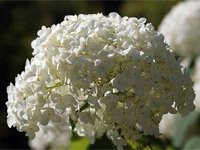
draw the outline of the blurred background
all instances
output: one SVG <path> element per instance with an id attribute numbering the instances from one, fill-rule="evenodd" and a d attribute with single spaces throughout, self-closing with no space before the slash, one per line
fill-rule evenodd
<path id="1" fill-rule="evenodd" d="M 116 12 L 123 16 L 134 16 L 139 18 L 143 17 L 147 18 L 147 22 L 152 22 L 156 30 L 162 19 L 172 7 L 180 1 L 176 0 L 156 1 L 149 0 L 143 1 L 123 1 L 58 1 L 26 1 L 22 2 L 18 1 L 17 2 L 5 1 L 0 1 L 0 37 L 0 98 L 0 149 L 29 149 L 28 144 L 28 138 L 24 136 L 26 134 L 18 132 L 15 128 L 8 128 L 6 121 L 6 105 L 7 97 L 6 88 L 10 82 L 14 83 L 15 77 L 24 70 L 25 62 L 28 57 L 29 60 L 32 56 L 32 52 L 31 43 L 37 36 L 37 32 L 43 25 L 48 27 L 54 24 L 60 23 L 64 19 L 64 15 L 85 14 L 102 12 L 105 16 L 111 12 Z"/>

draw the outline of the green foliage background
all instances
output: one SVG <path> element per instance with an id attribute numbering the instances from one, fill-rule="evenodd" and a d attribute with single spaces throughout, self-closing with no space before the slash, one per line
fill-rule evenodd
<path id="1" fill-rule="evenodd" d="M 162 19 L 165 15 L 179 0 L 161 1 L 149 0 L 139 1 L 104 1 L 98 0 L 100 1 L 26 1 L 22 2 L 18 1 L 0 1 L 0 35 L 1 33 L 0 42 L 0 87 L 0 96 L 1 100 L 0 109 L 0 149 L 28 149 L 28 139 L 24 135 L 24 133 L 19 133 L 15 128 L 9 129 L 6 123 L 6 108 L 5 103 L 7 100 L 6 88 L 9 84 L 9 82 L 14 82 L 15 76 L 23 70 L 26 59 L 32 57 L 31 41 L 37 37 L 37 31 L 44 25 L 48 27 L 53 24 L 57 24 L 63 20 L 65 15 L 82 13 L 85 14 L 102 12 L 105 16 L 111 12 L 118 12 L 122 16 L 128 16 L 143 17 L 147 18 L 147 22 L 152 22 L 155 28 L 157 29 Z M 159 149 L 171 149 L 171 144 L 168 140 L 164 142 L 153 137 L 146 137 L 134 143 L 129 142 L 127 149 L 152 149 L 150 148 Z M 111 143 L 107 142 L 107 145 L 105 144 L 107 140 L 105 136 L 103 139 L 99 140 L 93 145 L 89 145 L 87 139 L 74 138 L 69 150 L 86 149 L 99 149 L 108 148 L 115 149 Z M 148 148 L 148 145 L 140 145 L 150 139 L 153 146 Z M 199 137 L 194 140 L 199 140 Z"/>

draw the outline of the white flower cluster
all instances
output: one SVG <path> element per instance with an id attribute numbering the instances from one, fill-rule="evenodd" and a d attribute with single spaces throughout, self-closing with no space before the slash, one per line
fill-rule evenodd
<path id="1" fill-rule="evenodd" d="M 58 148 L 68 148 L 71 142 L 71 132 L 72 131 L 68 130 L 67 126 L 63 126 L 57 125 L 50 123 L 46 126 L 44 126 L 38 125 L 40 129 L 38 133 L 37 131 L 35 138 L 34 139 L 29 141 L 29 144 L 32 149 L 40 150 L 44 150 L 48 148 L 49 147 L 57 149 Z"/>
<path id="2" fill-rule="evenodd" d="M 192 77 L 194 82 L 194 88 L 196 96 L 194 101 L 195 107 L 196 105 L 196 110 L 199 111 L 200 111 L 200 57 L 197 57 L 195 64 L 194 71 L 194 73 Z"/>
<path id="3" fill-rule="evenodd" d="M 150 23 L 146 24 L 144 18 L 139 19 L 135 18 L 121 17 L 116 13 L 110 13 L 108 17 L 101 14 L 66 16 L 64 21 L 60 24 L 54 25 L 49 28 L 43 27 L 38 33 L 38 38 L 32 42 L 33 52 L 34 56 L 31 61 L 27 61 L 25 69 L 16 79 L 15 85 L 11 84 L 7 90 L 9 99 L 7 103 L 8 111 L 8 126 L 16 126 L 19 131 L 25 131 L 28 136 L 33 139 L 42 126 L 44 127 L 49 125 L 66 127 L 66 130 L 73 130 L 80 136 L 88 137 L 92 143 L 99 137 L 106 133 L 107 135 L 119 149 L 126 145 L 128 139 L 133 141 L 138 139 L 143 135 L 152 135 L 159 136 L 159 131 L 158 127 L 163 114 L 169 113 L 177 113 L 186 114 L 194 110 L 193 98 L 194 100 L 193 84 L 188 74 L 181 72 L 181 67 L 164 41 L 164 37 L 156 31 Z"/>
<path id="4" fill-rule="evenodd" d="M 198 54 L 200 54 L 200 41 L 199 43 L 200 35 L 200 21 L 199 23 L 200 17 L 200 0 L 190 0 L 182 2 L 181 2 L 174 6 L 170 12 L 165 17 L 160 25 L 159 30 L 165 36 L 166 40 L 170 45 L 173 50 L 179 55 L 185 57 L 190 56 L 194 56 Z"/>
<path id="5" fill-rule="evenodd" d="M 176 133 L 175 134 L 176 128 L 177 118 L 180 118 L 180 115 L 178 114 L 172 114 L 168 113 L 168 114 L 163 115 L 162 119 L 159 125 L 159 130 L 161 134 L 162 134 L 164 138 L 172 139 L 174 138 Z M 191 73 L 191 77 L 194 83 L 193 89 L 194 89 L 196 97 L 195 96 L 194 104 L 196 108 L 195 110 L 198 111 L 200 111 L 200 68 L 200 57 L 198 57 L 196 58 L 194 63 L 195 65 L 193 69 L 193 72 Z M 190 57 L 187 57 L 183 59 L 180 64 L 182 66 L 182 70 L 185 69 L 187 69 L 192 60 L 191 59 Z"/>
<path id="6" fill-rule="evenodd" d="M 167 113 L 168 114 L 164 114 L 161 121 L 160 122 L 159 127 L 159 131 L 162 135 L 162 138 L 167 139 L 173 139 L 173 136 L 174 138 L 176 131 L 175 133 L 176 125 L 176 120 L 178 115 L 179 117 L 179 114 L 175 114 Z"/>

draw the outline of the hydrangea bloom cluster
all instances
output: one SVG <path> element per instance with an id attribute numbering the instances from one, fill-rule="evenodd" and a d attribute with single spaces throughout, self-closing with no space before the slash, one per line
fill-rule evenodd
<path id="1" fill-rule="evenodd" d="M 172 9 L 165 17 L 160 25 L 159 30 L 165 36 L 166 40 L 170 45 L 173 50 L 179 55 L 185 57 L 190 56 L 194 56 L 198 54 L 200 54 L 200 41 L 199 43 L 200 35 L 200 21 L 199 23 L 200 17 L 200 0 L 190 0 L 182 2 L 181 2 L 176 5 Z"/>
<path id="2" fill-rule="evenodd" d="M 68 130 L 72 130 L 81 136 L 88 137 L 92 143 L 99 137 L 106 134 L 119 149 L 126 145 L 128 139 L 133 141 L 138 139 L 143 135 L 152 135 L 159 136 L 159 123 L 163 115 L 169 112 L 174 113 L 178 112 L 184 115 L 194 110 L 193 98 L 194 100 L 193 84 L 188 74 L 181 71 L 181 67 L 165 42 L 163 36 L 154 30 L 153 26 L 149 23 L 145 24 L 145 19 L 122 17 L 115 13 L 110 13 L 108 17 L 101 14 L 66 16 L 62 23 L 47 28 L 43 26 L 38 32 L 38 38 L 32 42 L 33 52 L 34 57 L 26 63 L 25 71 L 16 77 L 15 85 L 11 84 L 7 90 L 9 99 L 7 103 L 8 111 L 8 125 L 17 127 L 18 131 L 25 131 L 28 136 L 33 139 L 42 126 L 47 126 L 51 124 L 54 126 L 63 126 Z"/>
<path id="3" fill-rule="evenodd" d="M 174 138 L 176 133 L 177 119 L 178 118 L 180 117 L 180 114 L 175 114 L 167 113 L 162 116 L 162 120 L 160 122 L 159 127 L 159 131 L 162 135 L 162 138 L 167 139 L 172 139 Z M 197 86 L 197 81 L 199 76 L 197 72 L 198 71 L 196 66 L 195 66 L 196 69 L 195 70 L 196 73 L 195 74 L 196 77 L 190 75 L 192 78 L 194 82 L 194 84 L 193 88 L 195 92 L 196 96 L 194 102 L 194 106 L 195 104 L 196 109 L 200 108 L 200 104 L 197 103 L 199 103 L 197 99 L 197 98 L 200 93 L 197 88 L 198 87 L 200 87 L 200 86 Z M 191 57 L 187 57 L 182 60 L 181 59 L 180 65 L 182 66 L 181 70 L 184 71 L 184 69 L 188 69 L 189 66 L 192 61 Z M 196 62 L 195 64 L 196 65 Z"/>
<path id="4" fill-rule="evenodd" d="M 176 129 L 176 120 L 179 115 L 180 114 L 176 114 L 166 113 L 168 114 L 164 114 L 161 121 L 160 120 L 159 128 L 159 132 L 162 134 L 162 138 L 167 139 L 173 139 L 173 136 L 174 138 L 176 131 L 175 133 Z"/>
<path id="5" fill-rule="evenodd" d="M 39 129 L 40 129 L 39 132 L 37 132 L 34 139 L 29 141 L 29 144 L 32 149 L 41 150 L 47 149 L 49 147 L 57 149 L 58 148 L 68 148 L 71 142 L 71 132 L 67 126 L 62 126 L 58 124 L 49 123 L 47 126 L 38 125 Z"/>
<path id="6" fill-rule="evenodd" d="M 196 110 L 199 111 L 200 111 L 200 57 L 197 57 L 195 64 L 194 71 L 194 73 L 192 77 L 194 82 L 194 88 L 196 96 L 194 101 L 195 107 L 196 105 Z"/>

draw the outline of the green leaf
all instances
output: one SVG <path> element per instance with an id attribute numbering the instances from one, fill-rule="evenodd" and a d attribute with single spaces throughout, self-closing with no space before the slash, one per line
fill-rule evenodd
<path id="1" fill-rule="evenodd" d="M 130 140 L 127 141 L 128 145 L 132 148 L 130 149 L 138 149 L 140 147 L 140 143 L 136 142 L 138 141 L 133 142 Z"/>
<path id="2" fill-rule="evenodd" d="M 69 150 L 87 150 L 89 146 L 90 143 L 89 142 L 87 138 L 77 138 L 79 139 L 75 138 L 77 139 L 73 139 L 70 145 Z"/>
<path id="3" fill-rule="evenodd" d="M 199 117 L 199 113 L 197 112 L 193 112 L 188 115 L 184 117 L 178 116 L 180 117 L 177 117 L 176 125 L 175 136 L 173 140 L 173 145 L 177 147 L 181 147 L 185 141 L 188 137 L 193 128 L 198 121 Z"/>
<path id="4" fill-rule="evenodd" d="M 186 143 L 183 149 L 184 150 L 199 150 L 200 148 L 200 136 L 194 136 L 190 138 Z"/>

